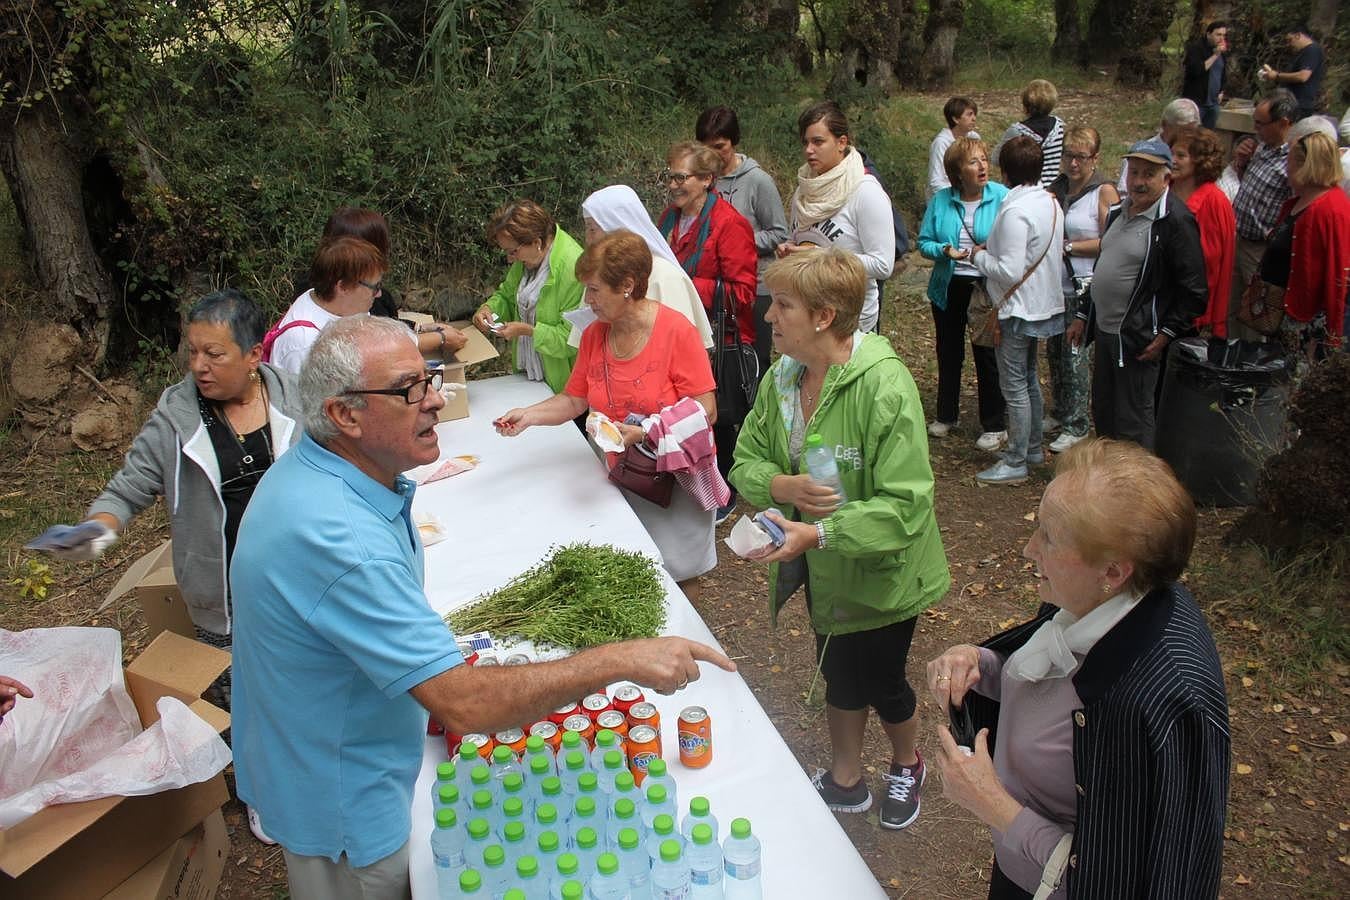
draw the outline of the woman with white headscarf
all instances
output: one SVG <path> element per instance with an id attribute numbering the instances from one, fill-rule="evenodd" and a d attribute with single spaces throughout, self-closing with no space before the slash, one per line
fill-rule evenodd
<path id="1" fill-rule="evenodd" d="M 689 276 L 685 273 L 667 242 L 656 228 L 636 192 L 628 185 L 611 185 L 589 195 L 581 206 L 585 229 L 584 242 L 588 247 L 605 234 L 622 229 L 630 231 L 642 237 L 652 252 L 652 270 L 648 283 L 647 296 L 681 313 L 693 324 L 706 348 L 713 347 L 712 330 L 701 300 Z M 570 340 L 572 346 L 580 346 L 582 328 L 574 328 Z"/>

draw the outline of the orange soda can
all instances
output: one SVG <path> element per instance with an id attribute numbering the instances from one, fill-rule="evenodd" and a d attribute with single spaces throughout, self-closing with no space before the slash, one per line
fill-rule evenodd
<path id="1" fill-rule="evenodd" d="M 585 696 L 581 702 L 581 711 L 589 717 L 594 722 L 601 713 L 612 708 L 610 698 L 605 693 L 596 693 Z"/>
<path id="2" fill-rule="evenodd" d="M 589 748 L 593 749 L 594 744 L 595 728 L 594 724 L 590 718 L 583 714 L 578 713 L 567 718 L 562 725 L 563 730 L 577 732 Z"/>
<path id="3" fill-rule="evenodd" d="M 561 727 L 567 718 L 580 712 L 581 711 L 578 703 L 570 703 L 556 709 L 547 716 L 548 720 Z"/>
<path id="4" fill-rule="evenodd" d="M 595 721 L 597 729 L 607 729 L 612 731 L 620 737 L 621 742 L 625 739 L 629 731 L 629 725 L 623 713 L 614 709 L 601 712 Z"/>
<path id="5" fill-rule="evenodd" d="M 468 743 L 476 747 L 479 756 L 485 760 L 490 760 L 492 751 L 495 747 L 495 742 L 492 737 L 486 734 L 472 733 L 463 735 L 462 743 Z"/>
<path id="6" fill-rule="evenodd" d="M 640 725 L 647 725 L 655 729 L 659 736 L 660 730 L 660 717 L 655 705 L 649 702 L 641 702 L 633 705 L 629 710 L 628 719 L 630 730 Z"/>
<path id="7" fill-rule="evenodd" d="M 640 688 L 632 684 L 622 684 L 615 689 L 612 702 L 613 708 L 627 715 L 633 705 L 645 701 L 645 697 Z"/>
<path id="8" fill-rule="evenodd" d="M 558 725 L 550 721 L 545 720 L 532 724 L 529 729 L 529 735 L 540 737 L 556 754 L 561 745 L 562 733 Z"/>
<path id="9" fill-rule="evenodd" d="M 689 768 L 702 768 L 707 766 L 712 760 L 711 718 L 704 707 L 690 706 L 681 711 L 678 721 L 678 739 L 680 760 L 683 765 Z"/>
<path id="10" fill-rule="evenodd" d="M 631 728 L 628 735 L 628 748 L 630 763 L 630 768 L 635 784 L 640 786 L 647 776 L 647 770 L 652 760 L 661 758 L 661 746 L 659 736 L 655 728 L 649 725 L 636 725 Z"/>
<path id="11" fill-rule="evenodd" d="M 526 745 L 526 736 L 523 730 L 518 727 L 499 732 L 494 735 L 496 744 L 508 746 L 518 758 L 524 753 Z"/>

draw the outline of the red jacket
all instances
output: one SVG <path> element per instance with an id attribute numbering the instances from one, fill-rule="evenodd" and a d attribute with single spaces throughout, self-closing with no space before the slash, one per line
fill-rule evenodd
<path id="1" fill-rule="evenodd" d="M 1289 277 L 1285 297 L 1286 313 L 1298 322 L 1308 322 L 1320 312 L 1326 312 L 1327 330 L 1333 346 L 1339 346 L 1343 328 L 1347 290 L 1350 285 L 1350 197 L 1334 186 L 1312 203 L 1295 219 Z M 1287 217 L 1296 199 L 1291 197 L 1281 210 L 1279 222 Z"/>
<path id="2" fill-rule="evenodd" d="M 1228 197 L 1211 181 L 1199 186 L 1185 202 L 1197 221 L 1204 258 L 1209 297 L 1206 311 L 1194 321 L 1197 328 L 1209 328 L 1216 337 L 1227 338 L 1227 318 L 1232 276 L 1235 261 L 1236 231 L 1235 215 Z"/>
<path id="3" fill-rule="evenodd" d="M 743 343 L 753 344 L 755 338 L 754 303 L 757 285 L 758 254 L 754 243 L 754 233 L 749 221 L 728 202 L 719 198 L 715 192 L 709 192 L 703 211 L 683 236 L 676 235 L 680 211 L 671 205 L 661 213 L 657 224 L 684 269 L 690 276 L 707 311 L 710 322 L 716 322 L 713 307 L 715 280 L 722 279 L 729 300 L 733 302 Z M 705 232 L 706 238 L 700 248 L 699 235 Z"/>

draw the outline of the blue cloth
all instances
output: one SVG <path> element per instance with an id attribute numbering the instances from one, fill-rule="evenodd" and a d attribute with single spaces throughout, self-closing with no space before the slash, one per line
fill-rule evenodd
<path id="1" fill-rule="evenodd" d="M 426 600 L 423 588 L 423 551 L 410 515 L 414 484 L 401 477 L 392 491 L 306 436 L 263 475 L 242 521 L 231 573 L 235 610 L 232 726 L 238 796 L 259 812 L 265 831 L 292 853 L 336 860 L 345 852 L 352 867 L 368 866 L 398 850 L 411 834 L 411 795 L 421 763 L 427 715 L 408 690 L 464 661 L 450 631 Z"/>
<path id="2" fill-rule="evenodd" d="M 935 262 L 928 284 L 927 295 L 931 302 L 940 309 L 946 310 L 947 292 L 956 263 L 944 254 L 943 249 L 947 244 L 958 247 L 963 226 L 964 210 L 958 190 L 952 186 L 938 191 L 928 204 L 919 231 L 918 244 L 921 255 Z M 1004 185 L 991 182 L 986 185 L 974 218 L 973 238 L 981 244 L 987 240 L 999 207 L 1010 190 Z"/>

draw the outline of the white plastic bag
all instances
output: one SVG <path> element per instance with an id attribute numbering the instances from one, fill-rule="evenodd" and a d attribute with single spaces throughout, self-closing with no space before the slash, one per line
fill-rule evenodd
<path id="1" fill-rule="evenodd" d="M 151 794 L 206 780 L 226 768 L 231 753 L 214 729 L 179 701 L 167 696 L 158 701 L 160 720 L 144 732 L 122 679 L 120 634 L 112 629 L 60 628 L 11 632 L 0 630 L 0 669 L 32 687 L 35 696 L 18 704 L 0 726 L 0 778 L 6 785 L 28 783 L 19 788 L 0 787 L 0 828 L 11 827 L 49 804 L 85 801 L 104 797 Z"/>

